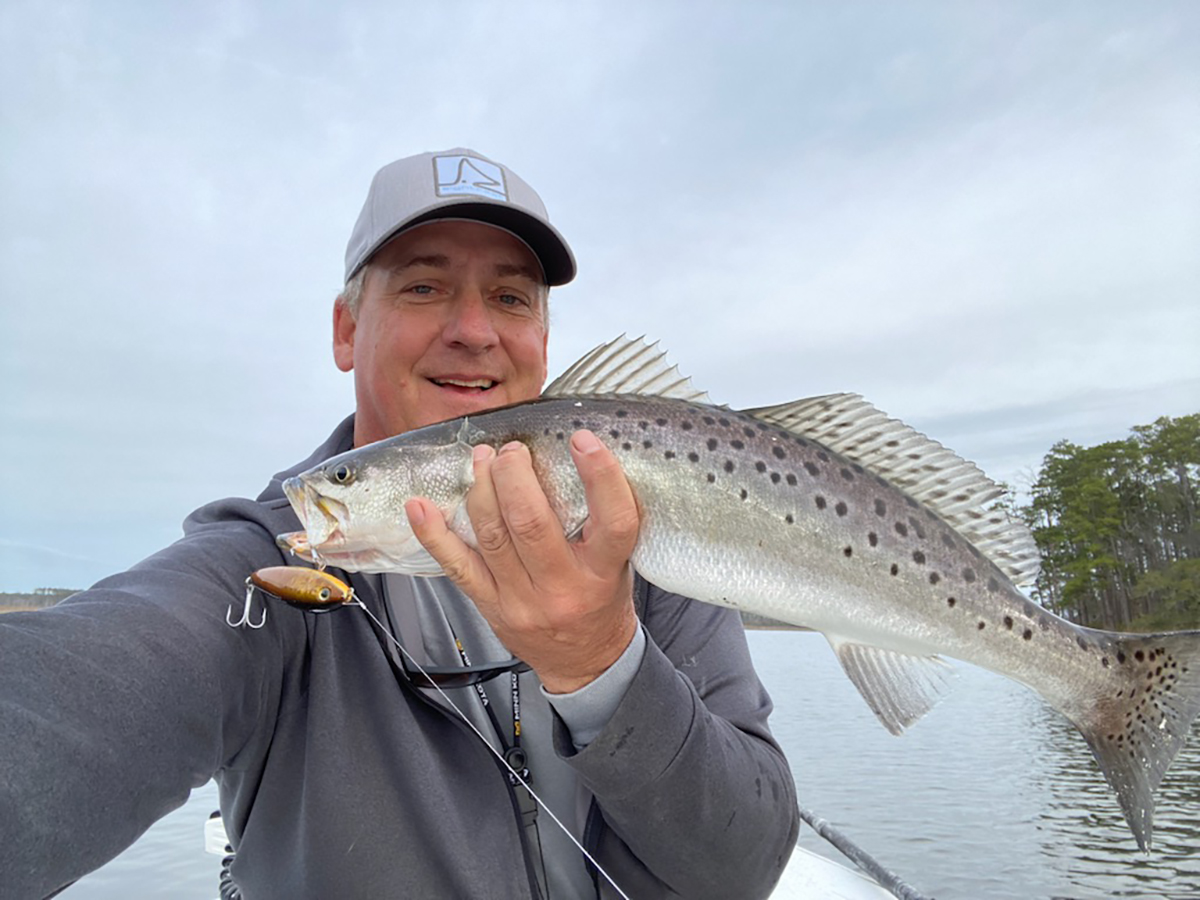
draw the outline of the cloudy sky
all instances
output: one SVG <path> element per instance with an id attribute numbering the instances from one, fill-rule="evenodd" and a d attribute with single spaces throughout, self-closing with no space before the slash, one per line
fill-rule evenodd
<path id="1" fill-rule="evenodd" d="M 554 294 L 551 373 L 621 331 L 655 337 L 717 402 L 754 406 L 834 391 L 855 390 L 1013 484 L 1026 484 L 1054 441 L 1097 442 L 1126 436 L 1131 426 L 1200 410 L 1200 3 L 1190 2 L 749 2 L 141 3 L 8 0 L 0 9 L 0 411 L 4 493 L 0 531 L 0 590 L 84 586 L 175 539 L 187 511 L 216 496 L 256 494 L 274 472 L 304 457 L 352 407 L 351 379 L 333 367 L 328 324 L 346 240 L 375 169 L 406 154 L 465 145 L 504 161 L 538 188 L 581 263 L 579 279 Z"/>

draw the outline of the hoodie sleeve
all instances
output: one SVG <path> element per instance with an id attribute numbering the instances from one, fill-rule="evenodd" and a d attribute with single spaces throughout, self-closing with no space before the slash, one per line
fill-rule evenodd
<path id="1" fill-rule="evenodd" d="M 563 728 L 556 737 L 558 751 L 570 761 L 594 795 L 605 826 L 595 833 L 597 858 L 630 896 L 708 898 L 767 897 L 786 864 L 798 834 L 799 820 L 794 784 L 787 762 L 766 726 L 772 704 L 754 671 L 740 618 L 734 613 L 650 587 L 643 620 L 650 639 L 636 677 L 609 723 L 587 747 L 577 752 Z"/>
<path id="2" fill-rule="evenodd" d="M 185 537 L 126 572 L 111 577 L 47 610 L 0 615 L 0 867 L 3 896 L 43 898 L 105 863 L 135 841 L 155 820 L 183 804 L 192 789 L 203 784 L 221 767 L 235 764 L 277 710 L 287 644 L 298 637 L 284 626 L 269 629 L 273 639 L 248 642 L 245 630 L 228 627 L 225 616 L 231 604 L 240 612 L 244 596 L 243 580 L 252 570 L 281 560 L 266 528 L 238 516 L 257 507 L 249 501 L 228 501 L 198 510 L 185 525 Z"/>

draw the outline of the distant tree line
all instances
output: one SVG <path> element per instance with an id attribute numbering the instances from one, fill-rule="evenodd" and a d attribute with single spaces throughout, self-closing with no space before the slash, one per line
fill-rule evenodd
<path id="1" fill-rule="evenodd" d="M 1177 418 L 1161 417 L 1151 425 L 1135 426 L 1130 437 L 1085 448 L 1063 440 L 1051 447 L 1032 488 L 1030 504 L 1016 509 L 1031 527 L 1044 561 L 1033 596 L 1043 605 L 1080 624 L 1109 629 L 1132 627 L 1141 630 L 1175 627 L 1200 627 L 1200 531 L 1196 522 L 1200 500 L 1200 413 Z"/>
<path id="2" fill-rule="evenodd" d="M 9 609 L 38 609 L 51 606 L 78 591 L 72 589 L 50 588 L 37 588 L 33 592 L 25 593 L 8 593 L 0 592 L 0 612 Z"/>

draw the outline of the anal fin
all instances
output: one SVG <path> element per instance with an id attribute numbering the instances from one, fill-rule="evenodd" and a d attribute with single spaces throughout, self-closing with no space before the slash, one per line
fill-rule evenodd
<path id="1" fill-rule="evenodd" d="M 918 656 L 827 636 L 845 672 L 882 724 L 893 734 L 898 735 L 933 708 L 949 688 L 955 670 L 938 656 Z"/>

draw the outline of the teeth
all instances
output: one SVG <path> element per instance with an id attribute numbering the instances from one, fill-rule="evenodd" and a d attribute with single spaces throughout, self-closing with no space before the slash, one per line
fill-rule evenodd
<path id="1" fill-rule="evenodd" d="M 496 382 L 491 380 L 484 379 L 468 380 L 446 379 L 434 379 L 435 383 L 441 385 L 449 385 L 472 388 L 488 389 L 494 386 Z"/>

